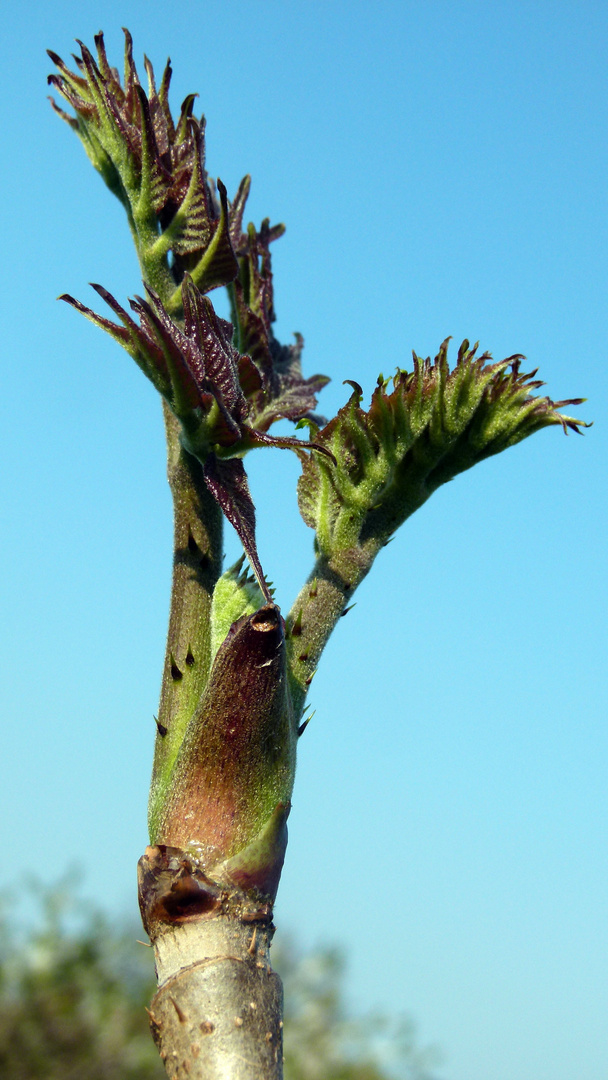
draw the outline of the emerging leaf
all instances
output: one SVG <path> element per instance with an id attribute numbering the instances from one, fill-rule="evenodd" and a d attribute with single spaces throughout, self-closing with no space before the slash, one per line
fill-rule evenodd
<path id="1" fill-rule="evenodd" d="M 313 388 L 325 384 L 320 376 L 305 382 L 294 368 L 286 377 L 279 361 L 260 370 L 249 355 L 239 353 L 232 343 L 233 325 L 217 316 L 209 299 L 201 293 L 187 274 L 182 284 L 183 326 L 170 317 L 156 292 L 147 286 L 148 300 L 137 297 L 129 303 L 139 318 L 139 325 L 105 288 L 93 286 L 121 321 L 113 323 L 66 294 L 62 298 L 107 332 L 126 349 L 167 402 L 180 423 L 183 447 L 200 461 L 207 486 L 238 533 L 266 599 L 271 600 L 257 553 L 255 538 L 255 514 L 241 457 L 249 450 L 260 445 L 288 448 L 300 453 L 316 446 L 291 437 L 268 435 L 267 426 L 286 415 L 299 420 L 317 403 Z M 257 427 L 260 406 L 264 413 L 262 427 Z M 289 408 L 284 402 L 291 395 Z"/>
<path id="2" fill-rule="evenodd" d="M 217 582 L 213 594 L 211 613 L 211 655 L 213 659 L 233 624 L 244 616 L 251 615 L 264 604 L 264 598 L 255 579 L 248 574 L 246 569 L 243 569 L 244 555 L 222 575 Z"/>
<path id="3" fill-rule="evenodd" d="M 91 161 L 109 187 L 125 207 L 137 237 L 140 257 L 142 245 L 158 257 L 173 252 L 173 274 L 178 283 L 187 269 L 203 292 L 234 280 L 238 268 L 233 246 L 239 239 L 250 180 L 245 177 L 230 208 L 224 186 L 218 181 L 219 203 L 205 169 L 204 116 L 198 122 L 192 114 L 195 94 L 186 96 L 177 121 L 172 118 L 168 97 L 172 71 L 168 60 L 158 90 L 151 62 L 145 57 L 148 93 L 142 88 L 133 58 L 131 34 L 125 30 L 124 85 L 117 71 L 109 65 L 102 33 L 95 36 L 97 58 L 80 42 L 81 55 L 75 59 L 79 71 L 73 73 L 55 52 L 48 53 L 60 72 L 47 78 L 77 114 L 74 118 L 51 101 L 56 112 L 78 134 Z"/>
<path id="4" fill-rule="evenodd" d="M 252 357 L 264 377 L 264 389 L 251 395 L 251 404 L 256 430 L 265 431 L 278 419 L 285 418 L 295 421 L 310 414 L 316 406 L 316 395 L 330 380 L 325 376 L 317 375 L 305 380 L 301 371 L 301 357 L 304 339 L 298 333 L 295 345 L 285 346 L 276 341 L 271 326 L 275 320 L 270 243 L 284 232 L 283 226 L 270 227 L 269 220 L 265 218 L 258 233 L 252 224 L 237 251 L 239 258 L 239 275 L 234 284 L 234 308 L 233 315 L 240 349 Z"/>
<path id="5" fill-rule="evenodd" d="M 441 485 L 478 462 L 513 445 L 541 428 L 556 425 L 576 431 L 587 425 L 557 411 L 564 406 L 581 403 L 582 399 L 554 402 L 547 397 L 535 397 L 530 393 L 544 384 L 534 378 L 536 371 L 524 375 L 520 370 L 521 356 L 514 356 L 493 364 L 488 353 L 476 357 L 477 345 L 470 349 L 468 341 L 462 343 L 454 369 L 450 373 L 447 356 L 448 338 L 433 361 L 413 355 L 413 371 L 398 370 L 389 389 L 389 380 L 379 379 L 368 411 L 361 409 L 362 390 L 355 382 L 350 400 L 324 428 L 311 430 L 315 442 L 332 452 L 335 464 L 326 457 L 303 458 L 303 474 L 299 483 L 299 506 L 305 522 L 315 529 L 320 550 L 327 558 L 345 549 L 377 548 L 387 542 L 395 529 Z"/>

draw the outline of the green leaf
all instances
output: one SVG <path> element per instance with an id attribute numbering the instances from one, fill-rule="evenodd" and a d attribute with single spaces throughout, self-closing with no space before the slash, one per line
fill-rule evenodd
<path id="1" fill-rule="evenodd" d="M 243 569 L 244 555 L 218 579 L 213 594 L 211 610 L 211 657 L 214 658 L 220 646 L 229 632 L 231 625 L 243 617 L 251 615 L 264 604 L 265 599 L 255 579 Z"/>
<path id="2" fill-rule="evenodd" d="M 558 402 L 531 394 L 543 384 L 534 378 L 536 371 L 526 374 L 520 372 L 521 356 L 514 356 L 493 364 L 488 353 L 476 357 L 477 345 L 470 349 L 468 341 L 462 343 L 454 369 L 450 371 L 447 358 L 448 338 L 433 361 L 414 356 L 413 371 L 398 370 L 391 385 L 380 376 L 368 410 L 361 409 L 361 389 L 356 383 L 350 400 L 323 429 L 311 433 L 316 443 L 332 452 L 336 464 L 318 454 L 304 459 L 298 494 L 300 510 L 305 522 L 315 529 L 320 550 L 329 559 L 339 551 L 371 545 L 374 549 L 386 543 L 397 527 L 441 485 L 478 462 L 513 445 L 544 427 L 559 425 L 578 432 L 587 424 L 560 413 L 559 407 L 581 403 L 581 398 Z"/>

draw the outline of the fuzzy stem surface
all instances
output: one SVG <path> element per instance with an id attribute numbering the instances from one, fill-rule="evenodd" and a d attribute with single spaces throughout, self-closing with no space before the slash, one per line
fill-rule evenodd
<path id="1" fill-rule="evenodd" d="M 383 542 L 369 542 L 365 545 L 340 552 L 329 559 L 321 555 L 317 560 L 312 572 L 293 604 L 287 620 L 287 650 L 290 684 L 295 719 L 301 716 L 308 691 L 324 648 L 335 626 L 344 613 L 356 589 L 368 572 Z"/>
<path id="2" fill-rule="evenodd" d="M 211 637 L 210 614 L 213 589 L 222 571 L 222 542 L 223 522 L 221 510 L 207 489 L 200 464 L 182 449 L 179 440 L 179 424 L 168 407 L 164 405 L 168 455 L 168 477 L 174 504 L 174 546 L 170 617 L 162 682 L 149 807 L 150 833 L 154 836 L 160 804 L 187 725 L 207 683 L 211 659 Z"/>

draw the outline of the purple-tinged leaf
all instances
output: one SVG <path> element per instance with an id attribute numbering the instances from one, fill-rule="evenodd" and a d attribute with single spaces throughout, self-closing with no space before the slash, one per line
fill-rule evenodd
<path id="1" fill-rule="evenodd" d="M 212 453 L 206 460 L 203 466 L 205 482 L 224 513 L 235 529 L 246 553 L 264 596 L 271 603 L 272 599 L 260 564 L 255 537 L 255 510 L 242 460 L 237 458 L 226 461 L 220 460 Z"/>
<path id="2" fill-rule="evenodd" d="M 238 375 L 239 354 L 232 344 L 232 324 L 218 318 L 210 301 L 200 293 L 187 276 L 182 287 L 185 329 L 185 334 L 191 346 L 191 365 L 197 368 L 197 373 L 201 379 L 207 378 L 218 391 L 225 405 L 239 424 L 249 413 L 246 399 L 239 382 Z"/>
<path id="3" fill-rule="evenodd" d="M 239 249 L 242 241 L 243 219 L 246 202 L 248 197 L 251 185 L 251 177 L 247 174 L 241 182 L 234 199 L 230 205 L 229 212 L 229 229 L 232 245 L 235 252 Z"/>
<path id="4" fill-rule="evenodd" d="M 259 393 L 251 396 L 250 424 L 258 430 L 266 431 L 277 420 L 285 418 L 295 422 L 312 413 L 317 405 L 316 395 L 330 379 L 320 375 L 307 379 L 302 378 L 301 363 L 303 338 L 297 333 L 295 345 L 283 346 L 273 337 L 272 326 L 275 317 L 274 312 L 270 243 L 283 233 L 283 226 L 271 227 L 265 219 L 258 234 L 252 225 L 238 250 L 241 263 L 239 277 L 234 283 L 239 345 L 241 352 L 249 354 L 258 368 L 262 377 L 262 387 Z"/>
<path id="5" fill-rule="evenodd" d="M 213 236 L 198 262 L 192 269 L 191 274 L 194 282 L 201 292 L 207 292 L 216 287 L 229 284 L 236 278 L 238 271 L 238 263 L 231 243 L 229 231 L 229 214 L 226 188 L 218 178 L 217 185 L 220 198 L 220 215 L 215 228 Z"/>
<path id="6" fill-rule="evenodd" d="M 193 94 L 186 97 L 178 122 L 174 124 L 168 105 L 168 89 L 172 71 L 168 62 L 158 92 L 151 63 L 145 60 L 149 86 L 148 96 L 141 86 L 134 61 L 131 35 L 125 30 L 124 87 L 115 69 L 108 62 L 102 33 L 95 36 L 97 62 L 85 44 L 79 41 L 81 56 L 75 58 L 78 73 L 71 72 L 56 53 L 48 53 L 60 72 L 48 79 L 78 114 L 75 120 L 52 102 L 56 112 L 76 131 L 105 182 L 130 212 L 132 223 L 155 214 L 166 243 L 160 257 L 173 250 L 175 280 L 179 282 L 184 271 L 189 269 L 203 292 L 232 281 L 238 268 L 231 240 L 231 231 L 238 243 L 248 183 L 242 182 L 230 211 L 225 191 L 218 181 L 220 204 L 216 210 L 204 163 L 204 123 L 192 119 Z M 148 245 L 147 233 L 136 226 L 137 241 Z"/>
<path id="7" fill-rule="evenodd" d="M 284 436 L 273 436 L 250 427 L 246 424 L 242 424 L 242 429 L 244 440 L 248 448 L 267 446 L 294 450 L 302 458 L 306 458 L 306 452 L 316 451 L 328 458 L 335 465 L 336 459 L 330 450 L 325 446 L 314 441 L 304 442 L 296 437 Z"/>
<path id="8" fill-rule="evenodd" d="M 140 108 L 140 116 L 139 127 L 141 135 L 141 181 L 142 189 L 149 192 L 154 210 L 158 213 L 166 203 L 167 193 L 171 187 L 172 179 L 170 172 L 166 169 L 161 159 L 156 140 L 148 99 L 142 87 L 138 85 L 136 89 Z"/>
<path id="9" fill-rule="evenodd" d="M 215 223 L 211 207 L 208 186 L 203 164 L 204 158 L 204 132 L 193 118 L 189 118 L 190 137 L 194 141 L 195 151 L 192 157 L 192 168 L 188 187 L 179 205 L 179 209 L 169 227 L 172 251 L 177 255 L 181 255 L 206 248 L 213 235 Z"/>
<path id="10" fill-rule="evenodd" d="M 128 329 L 119 326 L 104 317 L 99 315 L 76 299 L 68 294 L 61 294 L 58 299 L 66 302 L 72 306 L 81 313 L 88 319 L 96 325 L 105 330 L 116 340 L 125 347 L 128 348 L 131 340 L 131 336 Z M 124 312 L 125 318 L 129 320 L 129 316 Z M 115 308 L 120 308 L 117 304 Z M 136 324 L 132 324 L 137 328 Z"/>
<path id="11" fill-rule="evenodd" d="M 327 376 L 316 375 L 304 380 L 301 370 L 301 355 L 304 343 L 301 335 L 297 334 L 295 345 L 285 346 L 279 344 L 273 336 L 270 340 L 270 352 L 272 359 L 272 368 L 270 376 L 266 382 L 264 396 L 260 395 L 253 400 L 252 421 L 257 428 L 265 431 L 277 420 L 283 418 L 296 422 L 312 413 L 317 404 L 317 395 L 330 380 Z"/>
<path id="12" fill-rule="evenodd" d="M 48 84 L 55 87 L 80 116 L 86 119 L 95 117 L 96 109 L 94 105 L 77 94 L 65 80 L 58 76 L 50 75 L 48 78 Z M 78 121 L 71 118 L 62 110 L 58 107 L 52 98 L 50 98 L 51 104 L 55 111 L 61 118 L 66 120 L 77 131 L 79 127 Z"/>
<path id="13" fill-rule="evenodd" d="M 203 388 L 192 371 L 186 359 L 188 349 L 187 340 L 180 329 L 168 317 L 156 293 L 148 288 L 150 303 L 139 296 L 130 301 L 132 309 L 138 313 L 141 325 L 139 333 L 142 346 L 159 359 L 159 365 L 163 364 L 169 375 L 172 391 L 166 396 L 177 415 L 183 415 L 184 411 L 195 409 L 203 403 Z M 208 394 L 208 408 L 211 403 L 211 398 Z"/>

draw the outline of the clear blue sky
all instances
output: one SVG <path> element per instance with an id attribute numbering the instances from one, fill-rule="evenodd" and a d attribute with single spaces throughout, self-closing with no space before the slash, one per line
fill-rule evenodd
<path id="1" fill-rule="evenodd" d="M 580 415 L 596 423 L 584 438 L 549 430 L 439 490 L 383 553 L 328 648 L 310 696 L 317 713 L 302 742 L 278 920 L 306 945 L 338 941 L 349 951 L 353 1003 L 413 1013 L 422 1039 L 444 1048 L 443 1080 L 608 1080 L 606 724 L 606 182 L 608 8 L 600 2 L 240 2 L 178 4 L 81 2 L 10 4 L 2 15 L 3 204 L 1 641 L 3 737 L 0 797 L 4 834 L 0 888 L 33 869 L 51 880 L 75 862 L 86 871 L 85 892 L 116 913 L 134 909 L 135 863 L 146 842 L 145 809 L 168 602 L 171 525 L 159 407 L 153 391 L 119 348 L 54 297 L 65 290 L 89 303 L 88 281 L 100 281 L 122 300 L 140 287 L 122 210 L 91 169 L 78 142 L 46 103 L 47 46 L 68 58 L 74 39 L 105 29 L 110 57 L 120 64 L 123 24 L 159 69 L 172 56 L 175 104 L 195 89 L 208 119 L 208 168 L 233 191 L 245 171 L 254 175 L 249 215 L 288 224 L 275 253 L 279 337 L 304 333 L 306 370 L 332 375 L 322 406 L 329 415 L 346 399 L 345 377 L 372 389 L 377 375 L 434 351 L 445 336 L 478 340 L 498 358 L 521 351 L 546 380 L 552 397 L 586 396 Z M 251 461 L 262 561 L 286 610 L 310 566 L 312 536 L 296 515 L 296 460 L 273 451 Z"/>

